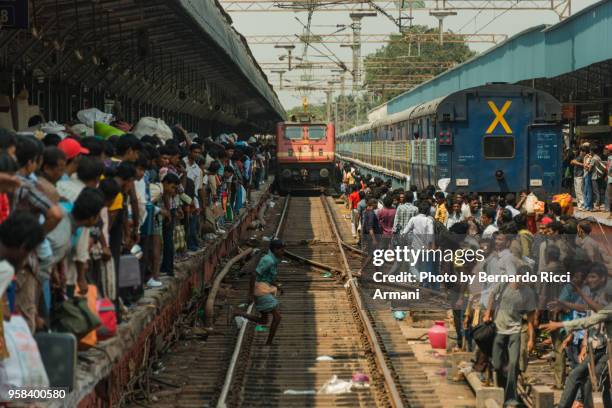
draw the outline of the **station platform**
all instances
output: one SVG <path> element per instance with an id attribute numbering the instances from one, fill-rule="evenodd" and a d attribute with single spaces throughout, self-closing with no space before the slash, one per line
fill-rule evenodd
<path id="1" fill-rule="evenodd" d="M 610 213 L 607 211 L 585 211 L 576 209 L 574 212 L 574 216 L 578 219 L 587 219 L 607 227 L 612 228 L 612 217 L 609 216 Z"/>
<path id="2" fill-rule="evenodd" d="M 187 258 L 179 261 L 175 265 L 175 277 L 162 276 L 163 287 L 146 289 L 144 295 L 135 306 L 130 309 L 126 320 L 118 326 L 117 335 L 110 339 L 99 342 L 96 347 L 84 352 L 79 352 L 75 389 L 63 400 L 46 404 L 46 408 L 75 407 L 84 408 L 88 407 L 117 406 L 127 388 L 134 386 L 134 374 L 144 367 L 150 355 L 157 353 L 163 347 L 166 338 L 173 335 L 173 324 L 194 293 L 205 288 L 212 279 L 221 259 L 231 254 L 236 248 L 241 238 L 246 237 L 247 231 L 252 221 L 256 219 L 261 208 L 267 201 L 272 180 L 270 179 L 261 185 L 259 191 L 251 191 L 251 202 L 242 209 L 234 224 L 216 241 L 207 242 L 204 247 Z"/>
<path id="3" fill-rule="evenodd" d="M 348 163 L 349 165 L 358 169 L 362 175 L 366 174 L 370 174 L 374 176 L 377 176 L 385 180 L 391 180 L 393 188 L 409 188 L 410 184 L 410 176 L 399 172 L 390 170 L 383 167 L 369 164 L 362 161 L 341 155 L 336 153 L 336 158 L 341 164 Z"/>

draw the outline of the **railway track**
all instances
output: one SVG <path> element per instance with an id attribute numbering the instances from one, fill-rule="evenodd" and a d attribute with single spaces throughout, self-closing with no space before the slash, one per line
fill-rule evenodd
<path id="1" fill-rule="evenodd" d="M 414 407 L 442 408 L 442 405 L 435 388 L 430 381 L 418 362 L 411 345 L 407 342 L 398 324 L 394 319 L 391 312 L 391 307 L 387 308 L 368 308 L 368 313 L 376 332 L 377 339 L 385 351 L 386 363 L 393 371 L 405 406 Z M 334 216 L 340 238 L 346 242 L 351 242 L 352 237 L 349 223 L 343 221 L 343 215 L 339 211 L 338 207 L 331 198 L 327 198 L 327 205 Z M 361 267 L 364 254 L 353 250 L 350 264 L 354 271 Z M 428 318 L 444 319 L 444 313 L 435 313 L 435 316 L 428 316 Z"/>
<path id="2" fill-rule="evenodd" d="M 151 385 L 145 393 L 147 399 L 132 400 L 131 406 L 180 407 L 299 407 L 403 407 L 394 379 L 386 366 L 384 356 L 376 341 L 376 335 L 356 294 L 344 256 L 322 198 L 306 198 L 288 198 L 276 230 L 267 229 L 255 239 L 264 248 L 272 235 L 278 236 L 286 242 L 288 252 L 309 261 L 289 259 L 279 265 L 279 276 L 284 292 L 280 299 L 283 318 L 272 347 L 266 347 L 267 330 L 250 322 L 237 329 L 235 321 L 226 317 L 226 305 L 243 305 L 248 293 L 248 274 L 235 271 L 229 275 L 215 305 L 216 315 L 213 332 L 202 332 L 187 324 L 179 339 L 157 363 L 147 377 Z M 370 380 L 364 385 L 342 394 L 326 394 L 317 392 L 335 376 L 348 382 L 355 373 L 365 374 Z M 311 265 L 312 261 L 325 267 Z"/>
<path id="3" fill-rule="evenodd" d="M 332 274 L 324 268 L 296 260 L 279 264 L 279 279 L 283 284 L 283 294 L 280 299 L 283 318 L 272 347 L 263 346 L 268 333 L 250 331 L 243 342 L 238 364 L 234 367 L 235 375 L 228 374 L 228 394 L 219 402 L 232 406 L 253 407 L 262 406 L 302 407 L 345 406 L 350 407 L 403 406 L 395 389 L 396 385 L 386 367 L 381 368 L 376 351 L 367 334 L 368 329 L 360 317 L 359 302 L 351 295 L 350 284 L 345 288 L 343 277 L 337 272 Z M 285 216 L 277 235 L 285 241 L 287 253 L 330 267 L 336 271 L 345 270 L 346 259 L 337 241 L 324 201 L 317 197 L 289 198 Z M 334 376 L 347 382 L 356 373 L 363 373 L 370 378 L 369 387 L 354 389 L 349 393 L 334 395 L 319 393 L 320 388 Z"/>
<path id="4" fill-rule="evenodd" d="M 229 274 L 215 307 L 214 333 L 203 333 L 188 326 L 180 339 L 160 361 L 151 377 L 148 402 L 139 401 L 131 406 L 180 407 L 374 407 L 441 407 L 445 405 L 417 360 L 414 351 L 403 335 L 389 308 L 370 309 L 360 294 L 353 273 L 361 266 L 363 254 L 350 246 L 350 227 L 331 199 L 320 197 L 288 197 L 281 215 L 279 207 L 273 210 L 266 230 L 253 239 L 264 249 L 272 236 L 278 236 L 285 241 L 288 258 L 279 264 L 279 279 L 283 286 L 283 293 L 279 298 L 283 317 L 272 346 L 264 346 L 268 333 L 266 328 L 248 322 L 238 329 L 234 320 L 227 318 L 227 305 L 245 305 L 248 291 L 248 272 L 258 259 L 253 259 L 251 265 Z M 340 394 L 325 394 L 318 391 L 335 376 L 340 380 L 349 381 L 354 373 L 362 373 L 369 377 L 369 385 Z"/>
<path id="5" fill-rule="evenodd" d="M 446 406 L 446 401 L 442 399 L 432 383 L 427 377 L 423 369 L 417 362 L 412 347 L 408 345 L 403 334 L 387 309 L 375 308 L 370 308 L 368 312 L 375 326 L 379 340 L 385 349 L 389 367 L 396 373 L 402 396 L 407 406 L 414 407 L 435 407 Z M 540 406 L 535 403 L 534 386 L 545 386 L 539 390 L 540 395 L 547 386 L 555 394 L 554 401 L 559 401 L 560 391 L 553 391 L 551 387 L 554 383 L 551 362 L 531 359 L 529 363 L 527 373 L 519 376 L 518 392 L 524 405 L 529 408 Z M 354 243 L 348 218 L 348 210 L 345 210 L 331 198 L 327 198 L 328 205 L 334 215 L 339 235 L 347 247 Z M 429 301 L 438 304 L 430 309 L 420 308 L 412 311 L 412 316 L 416 321 L 445 320 L 446 311 L 452 306 L 446 304 L 445 299 L 433 299 L 428 295 Z M 358 270 L 362 265 L 364 253 L 353 248 L 349 262 L 353 270 Z M 386 284 L 381 286 L 396 289 L 401 285 Z M 551 351 L 548 347 L 544 351 Z"/>

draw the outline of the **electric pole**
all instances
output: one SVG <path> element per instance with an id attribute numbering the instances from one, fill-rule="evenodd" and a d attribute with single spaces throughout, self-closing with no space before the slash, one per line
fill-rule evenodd
<path id="1" fill-rule="evenodd" d="M 296 46 L 291 44 L 289 45 L 275 45 L 274 48 L 280 49 L 284 49 L 287 51 L 288 61 L 288 70 L 291 71 L 292 69 L 292 53 Z"/>
<path id="2" fill-rule="evenodd" d="M 357 12 L 355 13 L 350 13 L 350 17 L 352 21 L 351 27 L 352 29 L 352 44 L 347 46 L 352 49 L 353 87 L 354 91 L 358 90 L 361 84 L 361 48 L 362 44 L 361 39 L 361 33 L 362 25 L 361 20 L 366 17 L 376 17 L 378 13 L 368 12 Z"/>
<path id="3" fill-rule="evenodd" d="M 283 88 L 283 76 L 286 71 L 284 70 L 272 70 L 271 72 L 279 75 L 279 90 L 282 90 Z"/>
<path id="4" fill-rule="evenodd" d="M 435 17 L 438 19 L 439 25 L 439 41 L 440 45 L 443 45 L 443 21 L 445 17 L 458 15 L 457 14 L 457 12 L 452 11 L 448 11 L 436 10 L 434 11 L 430 11 L 430 15 Z"/>
<path id="5" fill-rule="evenodd" d="M 331 122 L 331 117 L 332 113 L 331 109 L 332 97 L 333 91 L 331 90 L 327 90 L 325 91 L 326 97 L 326 122 Z"/>

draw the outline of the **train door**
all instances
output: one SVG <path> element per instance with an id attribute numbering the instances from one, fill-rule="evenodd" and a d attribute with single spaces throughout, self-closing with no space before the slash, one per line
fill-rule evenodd
<path id="1" fill-rule="evenodd" d="M 455 123 L 446 120 L 438 122 L 436 120 L 434 131 L 435 167 L 435 181 L 434 185 L 438 188 L 448 191 L 447 189 L 452 176 L 451 172 L 451 168 L 453 149 L 453 144 L 452 140 L 453 136 L 456 132 Z"/>
<path id="2" fill-rule="evenodd" d="M 528 176 L 529 186 L 528 188 L 532 191 L 541 199 L 545 198 L 553 192 L 561 191 L 561 185 L 562 175 L 560 171 L 562 158 L 561 155 L 562 150 L 561 146 L 562 142 L 561 127 L 553 125 L 534 125 L 529 127 L 529 172 Z"/>

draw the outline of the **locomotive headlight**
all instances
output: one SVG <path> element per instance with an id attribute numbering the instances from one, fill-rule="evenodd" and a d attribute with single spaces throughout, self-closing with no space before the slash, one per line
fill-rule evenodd
<path id="1" fill-rule="evenodd" d="M 282 172 L 282 177 L 285 178 L 290 178 L 291 176 L 291 170 L 287 169 L 284 169 Z"/>
<path id="2" fill-rule="evenodd" d="M 329 170 L 325 168 L 324 168 L 320 170 L 319 174 L 321 178 L 327 178 L 329 175 Z"/>
<path id="3" fill-rule="evenodd" d="M 323 149 L 319 149 L 319 150 L 318 153 L 319 151 L 319 156 L 323 156 Z"/>

